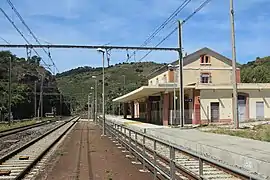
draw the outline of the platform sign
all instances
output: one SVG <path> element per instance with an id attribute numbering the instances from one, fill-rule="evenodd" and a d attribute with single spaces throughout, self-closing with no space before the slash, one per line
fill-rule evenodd
<path id="1" fill-rule="evenodd" d="M 185 102 L 192 102 L 192 99 L 191 98 L 187 98 L 186 100 L 185 98 Z"/>

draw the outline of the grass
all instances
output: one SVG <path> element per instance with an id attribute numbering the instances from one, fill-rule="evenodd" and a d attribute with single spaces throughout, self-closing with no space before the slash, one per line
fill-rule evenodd
<path id="1" fill-rule="evenodd" d="M 14 128 L 25 126 L 29 125 L 34 124 L 38 121 L 34 120 L 30 120 L 28 121 L 24 121 L 11 123 L 11 126 L 10 126 L 7 124 L 0 124 L 0 132 L 3 131 Z"/>
<path id="2" fill-rule="evenodd" d="M 209 132 L 219 134 L 224 134 L 228 135 L 241 137 L 246 138 L 263 141 L 270 142 L 270 125 L 268 124 L 266 125 L 260 125 L 256 126 L 252 129 L 241 129 L 237 130 L 225 128 L 217 128 L 209 130 L 206 131 Z"/>
<path id="3" fill-rule="evenodd" d="M 37 123 L 37 120 L 33 119 L 32 120 L 18 121 L 11 123 L 11 126 L 9 126 L 7 122 L 7 124 L 0 124 L 0 132 L 3 131 L 10 129 L 11 129 L 24 126 L 31 125 Z M 43 121 L 54 119 L 49 117 L 47 118 L 43 118 Z"/>

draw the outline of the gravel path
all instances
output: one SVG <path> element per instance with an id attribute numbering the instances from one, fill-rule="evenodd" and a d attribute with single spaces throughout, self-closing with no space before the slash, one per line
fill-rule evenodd
<path id="1" fill-rule="evenodd" d="M 64 122 L 58 121 L 56 122 L 50 123 L 45 125 L 29 129 L 22 132 L 20 132 L 7 136 L 0 138 L 0 157 L 4 156 L 5 154 L 22 146 L 31 140 L 47 132 L 48 131 Z"/>

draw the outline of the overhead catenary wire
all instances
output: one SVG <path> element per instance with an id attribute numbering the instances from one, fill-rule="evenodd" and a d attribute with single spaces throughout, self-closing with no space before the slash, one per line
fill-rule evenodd
<path id="1" fill-rule="evenodd" d="M 11 43 L 7 41 L 7 40 L 0 36 L 0 40 L 1 39 L 6 43 L 10 45 Z"/>
<path id="2" fill-rule="evenodd" d="M 191 2 L 191 0 L 186 0 L 169 16 L 152 34 L 145 40 L 145 41 L 142 45 L 142 46 L 146 46 L 160 31 L 166 27 L 169 23 L 173 21 L 174 17 L 175 17 Z"/>
<path id="3" fill-rule="evenodd" d="M 170 23 L 173 22 L 171 25 L 171 26 L 176 23 L 174 21 L 173 23 L 174 18 L 191 2 L 191 0 L 184 0 L 178 8 L 157 28 L 156 29 L 143 43 L 141 46 L 143 47 L 144 46 L 148 45 L 152 40 L 157 35 Z M 137 51 L 134 51 L 131 56 L 127 59 L 127 63 L 128 61 L 128 60 L 132 58 L 134 55 L 135 57 L 135 55 Z"/>
<path id="4" fill-rule="evenodd" d="M 22 37 L 26 42 L 28 45 L 32 45 L 31 44 L 26 38 L 24 35 L 19 29 L 14 22 L 13 22 L 2 8 L 0 8 L 0 9 L 4 15 L 13 26 L 16 30 Z M 42 61 L 46 67 L 48 69 L 52 72 L 53 72 L 49 65 L 41 58 Z M 27 23 L 23 24 L 28 28 L 31 32 L 30 32 L 32 36 L 34 35 L 34 36 L 38 42 L 39 42 L 37 38 L 36 37 L 30 29 L 26 24 Z M 37 51 L 32 47 L 33 50 L 37 56 L 41 57 Z M 52 59 L 49 53 L 45 53 L 49 56 L 49 57 L 52 61 Z M 54 67 L 56 68 L 58 72 L 59 72 L 59 71 L 54 63 L 53 61 L 53 63 Z M 14 10 L 16 10 L 14 6 L 11 8 Z M 18 11 L 15 11 L 16 15 L 17 14 L 16 12 Z M 65 105 L 67 105 L 66 102 Z M 20 14 L 19 16 L 21 17 Z M 69 108 L 68 105 L 67 107 Z M 44 48 L 43 50 L 45 50 Z"/>
<path id="5" fill-rule="evenodd" d="M 181 22 L 181 26 L 183 25 L 189 20 L 204 7 L 212 0 L 206 0 L 197 8 L 188 16 Z M 175 28 L 164 38 L 154 47 L 157 47 L 170 37 L 173 33 L 177 31 L 178 27 Z M 142 58 L 140 58 L 139 62 L 140 62 L 148 56 L 152 51 L 151 49 L 150 51 L 145 54 Z"/>
<path id="6" fill-rule="evenodd" d="M 0 8 L 0 10 L 4 15 L 7 19 L 12 25 L 16 30 L 22 37 L 28 45 L 32 45 L 31 44 L 26 38 L 24 35 L 19 29 L 16 25 L 10 18 L 2 8 Z M 49 67 L 49 65 L 42 59 L 41 59 L 45 66 L 47 66 L 48 69 L 51 70 Z M 36 55 L 40 57 L 39 53 L 33 48 L 33 52 L 34 51 Z"/>
<path id="7" fill-rule="evenodd" d="M 8 3 L 18 17 L 22 23 L 30 33 L 35 40 L 38 44 L 41 44 L 39 40 L 33 32 L 26 23 L 23 18 L 17 10 L 16 8 L 10 0 L 7 0 Z M 47 54 L 50 60 L 57 71 L 60 72 L 59 69 L 58 69 L 50 55 L 51 54 L 47 51 L 45 50 L 47 49 L 42 48 L 42 50 L 43 50 L 45 54 Z"/>

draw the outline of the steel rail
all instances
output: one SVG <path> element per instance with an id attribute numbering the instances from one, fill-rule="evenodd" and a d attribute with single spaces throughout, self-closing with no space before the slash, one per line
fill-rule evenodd
<path id="1" fill-rule="evenodd" d="M 142 149 L 144 148 L 149 152 L 151 152 L 157 156 L 160 160 L 164 161 L 169 164 L 168 165 L 173 162 L 175 167 L 179 172 L 180 170 L 180 174 L 188 178 L 189 179 L 198 179 L 198 177 L 196 175 L 189 171 L 183 168 L 176 165 L 174 164 L 176 163 L 174 159 L 171 160 L 166 157 L 163 156 L 158 153 L 157 152 L 157 151 L 145 146 L 146 145 L 144 145 L 136 140 L 131 138 L 131 140 L 134 144 L 139 145 Z M 153 167 L 151 168 L 158 168 L 160 169 L 159 172 L 162 171 L 162 174 L 166 174 L 167 175 L 166 178 L 170 179 L 170 175 L 168 174 L 171 172 L 166 172 L 165 170 L 161 170 L 161 169 L 166 168 L 165 166 L 159 167 L 157 165 L 149 164 Z M 124 136 L 124 139 L 129 138 L 129 136 L 123 132 L 121 131 L 118 132 L 123 136 Z M 129 149 L 130 144 L 127 143 L 129 142 L 125 142 L 125 140 L 122 140 L 126 147 L 126 149 Z M 152 158 L 148 155 L 146 155 L 149 162 L 150 161 L 154 159 L 149 160 L 151 159 L 148 158 Z M 143 156 L 142 153 L 144 152 L 139 152 L 138 149 L 136 153 L 138 153 L 142 156 Z M 134 133 L 136 132 L 131 132 Z M 132 142 L 131 145 L 132 147 Z M 134 150 L 134 147 L 133 148 Z"/>
<path id="2" fill-rule="evenodd" d="M 49 124 L 55 122 L 55 120 L 45 120 L 47 121 L 39 122 L 34 124 L 30 124 L 25 126 L 18 127 L 6 130 L 0 132 L 0 138 L 13 134 L 24 131 L 30 129 L 41 126 Z"/>
<path id="3" fill-rule="evenodd" d="M 161 176 L 167 179 L 170 179 L 170 176 L 160 168 L 159 167 L 154 165 L 151 161 L 140 152 L 136 149 L 136 146 L 135 148 L 131 146 L 126 142 L 124 141 L 120 141 L 125 144 L 123 145 L 127 147 L 127 149 L 128 149 L 140 157 L 138 158 L 141 158 L 141 162 L 145 161 L 149 166 L 155 169 L 159 172 Z M 120 138 L 117 132 L 114 132 L 113 133 L 114 128 L 112 128 L 107 124 L 106 123 L 107 129 L 105 130 L 109 130 L 109 132 L 110 134 L 115 136 L 116 138 L 117 136 L 117 140 L 120 140 Z M 153 172 L 154 172 L 154 170 L 147 168 Z M 160 179 L 159 176 L 158 178 Z M 112 131 L 111 129 L 113 129 Z M 120 132 L 119 130 L 118 132 Z"/>
<path id="4" fill-rule="evenodd" d="M 244 171 L 230 166 L 216 161 L 212 159 L 208 158 L 196 153 L 187 150 L 183 148 L 179 147 L 179 145 L 174 144 L 166 142 L 163 141 L 163 140 L 144 134 L 146 133 L 136 131 L 128 127 L 124 126 L 121 124 L 110 122 L 107 121 L 106 123 L 110 126 L 114 126 L 114 124 L 115 124 L 132 132 L 136 134 L 146 138 L 150 140 L 155 141 L 158 143 L 168 147 L 172 147 L 179 152 L 189 156 L 200 161 L 202 162 L 200 163 L 205 163 L 218 169 L 237 177 L 243 179 L 256 180 L 260 178 L 257 176 Z M 205 179 L 203 175 L 202 175 L 198 177 L 196 178 L 198 179 Z"/>
<path id="5" fill-rule="evenodd" d="M 28 148 L 32 145 L 36 143 L 50 134 L 55 131 L 62 127 L 73 120 L 77 118 L 77 120 L 63 133 L 51 144 L 44 150 L 42 151 L 40 155 L 36 158 L 24 169 L 17 175 L 15 179 L 18 180 L 23 178 L 31 169 L 31 168 L 35 166 L 37 162 L 39 162 L 46 153 L 51 149 L 53 145 L 57 143 L 64 135 L 80 118 L 77 115 L 69 120 L 64 122 L 60 125 L 42 135 L 34 139 L 21 147 L 16 149 L 12 151 L 8 154 L 0 158 L 0 164 L 10 159 L 19 153 Z"/>
<path id="6" fill-rule="evenodd" d="M 198 176 L 197 176 L 192 172 L 180 166 L 175 165 L 175 168 L 179 170 L 181 174 L 189 179 L 198 179 Z M 145 148 L 148 152 L 152 152 L 153 154 L 156 153 L 156 156 L 167 163 L 170 163 L 170 160 L 166 157 L 158 153 L 157 154 L 157 150 L 154 150 L 148 147 L 145 147 Z M 135 142 L 142 147 L 145 146 L 142 143 L 138 142 Z M 120 133 L 126 137 L 128 136 L 125 133 L 121 132 Z M 137 140 L 133 139 L 131 140 L 134 142 Z M 174 159 L 173 161 L 175 163 L 176 163 Z M 162 145 L 166 145 L 166 146 L 168 145 L 164 144 Z"/>
<path id="7" fill-rule="evenodd" d="M 71 126 L 70 126 L 55 140 L 53 142 L 31 163 L 16 177 L 16 180 L 20 180 L 35 166 L 44 156 L 61 138 L 76 124 L 79 119 L 79 117 L 77 120 L 73 122 Z M 76 118 L 76 117 L 72 119 L 71 120 L 66 122 L 64 125 Z M 54 130 L 56 130 L 60 128 L 59 126 L 57 129 Z M 61 128 L 63 126 L 62 124 Z"/>
<path id="8" fill-rule="evenodd" d="M 125 50 L 129 49 L 130 50 L 148 50 L 167 51 L 179 51 L 179 48 L 167 47 L 149 47 L 131 46 L 113 46 L 95 45 L 78 45 L 60 44 L 42 44 L 38 45 L 28 44 L 30 45 L 24 44 L 0 44 L 0 48 L 70 48 L 89 49 L 97 49 L 99 48 L 107 50 L 114 49 L 118 49 Z"/>

